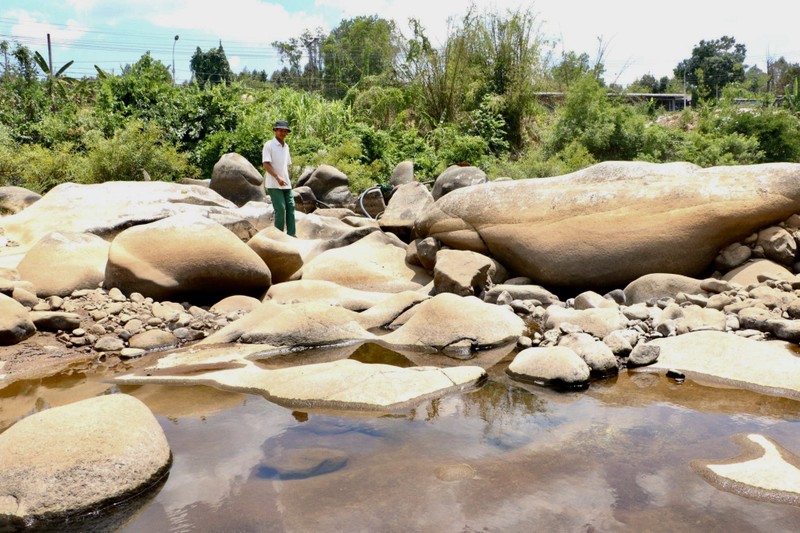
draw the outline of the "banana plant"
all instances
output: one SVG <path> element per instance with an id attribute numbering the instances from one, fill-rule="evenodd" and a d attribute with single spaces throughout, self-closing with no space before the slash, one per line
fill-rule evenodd
<path id="1" fill-rule="evenodd" d="M 51 99 L 55 100 L 55 94 L 63 98 L 67 97 L 67 88 L 77 80 L 71 77 L 65 76 L 64 72 L 74 63 L 74 59 L 68 62 L 55 72 L 52 71 L 48 63 L 38 51 L 34 55 L 34 59 L 38 65 L 47 76 L 48 84 L 48 91 Z"/>

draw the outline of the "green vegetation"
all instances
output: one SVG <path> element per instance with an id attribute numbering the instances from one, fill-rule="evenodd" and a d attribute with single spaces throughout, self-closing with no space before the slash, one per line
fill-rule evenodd
<path id="1" fill-rule="evenodd" d="M 260 169 L 261 148 L 277 118 L 292 124 L 291 143 L 296 170 L 325 163 L 335 166 L 349 175 L 354 193 L 386 181 L 399 161 L 413 160 L 418 180 L 430 180 L 454 162 L 478 165 L 492 177 L 530 178 L 565 174 L 604 160 L 687 161 L 703 166 L 781 161 L 800 162 L 800 66 L 781 58 L 768 64 L 766 72 L 743 64 L 746 48 L 730 37 L 700 42 L 688 58 L 677 65 L 672 77 L 646 74 L 626 89 L 603 84 L 602 46 L 597 60 L 566 50 L 556 57 L 540 34 L 536 16 L 528 10 L 477 13 L 473 10 L 452 26 L 444 46 L 434 48 L 418 21 L 410 21 L 410 37 L 405 37 L 392 22 L 373 16 L 344 20 L 328 34 L 318 29 L 274 45 L 285 62 L 274 74 L 248 70 L 232 75 L 223 47 L 195 51 L 191 63 L 194 80 L 175 86 L 169 68 L 146 53 L 115 76 L 97 69 L 97 76 L 78 80 L 65 75 L 72 62 L 52 71 L 41 55 L 18 43 L 0 42 L 0 185 L 18 185 L 42 193 L 62 182 L 96 183 L 111 180 L 142 180 L 145 172 L 155 180 L 210 177 L 214 165 L 224 153 L 238 152 Z M 667 114 L 653 102 L 631 103 L 623 93 L 686 92 L 694 96 L 692 108 Z M 549 101 L 536 94 L 558 90 L 564 97 Z"/>

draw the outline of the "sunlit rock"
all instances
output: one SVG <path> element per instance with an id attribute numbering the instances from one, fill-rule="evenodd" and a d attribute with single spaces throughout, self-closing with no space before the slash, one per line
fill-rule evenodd
<path id="1" fill-rule="evenodd" d="M 742 451 L 741 455 L 722 462 L 712 462 L 696 461 L 691 464 L 694 470 L 710 483 L 722 490 L 756 500 L 783 504 L 800 505 L 800 457 L 793 454 L 766 436 L 757 434 L 737 435 L 734 439 Z"/>
<path id="2" fill-rule="evenodd" d="M 74 514 L 115 503 L 142 491 L 165 475 L 171 461 L 171 453 L 162 428 L 146 406 L 131 396 L 116 394 L 95 397 L 65 406 L 48 409 L 21 420 L 0 435 L 0 520 L 26 520 Z"/>
<path id="3" fill-rule="evenodd" d="M 639 162 L 604 162 L 565 176 L 489 183 L 456 190 L 442 197 L 417 220 L 415 227 L 419 237 L 433 236 L 452 248 L 473 250 L 492 256 L 511 270 L 548 286 L 595 288 L 618 287 L 646 274 L 660 272 L 697 276 L 713 262 L 720 249 L 770 224 L 781 221 L 800 210 L 800 164 L 788 163 L 702 168 L 686 163 L 655 164 Z"/>

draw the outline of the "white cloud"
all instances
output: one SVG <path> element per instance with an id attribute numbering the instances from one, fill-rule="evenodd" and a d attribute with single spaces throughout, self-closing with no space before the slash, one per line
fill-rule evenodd
<path id="1" fill-rule="evenodd" d="M 57 25 L 45 22 L 36 14 L 22 10 L 16 10 L 4 13 L 4 17 L 18 20 L 11 27 L 11 31 L 14 36 L 20 38 L 27 38 L 37 40 L 45 40 L 47 35 L 51 35 L 51 39 L 58 42 L 61 46 L 68 46 L 83 37 L 86 33 L 87 29 L 74 20 L 71 19 L 62 24 Z"/>

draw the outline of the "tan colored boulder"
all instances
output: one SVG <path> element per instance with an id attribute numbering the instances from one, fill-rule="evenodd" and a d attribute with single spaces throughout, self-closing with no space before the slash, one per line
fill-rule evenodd
<path id="1" fill-rule="evenodd" d="M 14 214 L 18 213 L 42 198 L 39 194 L 24 188 L 15 186 L 4 186 L 0 188 L 0 216 Z"/>
<path id="2" fill-rule="evenodd" d="M 383 214 L 379 220 L 380 227 L 385 231 L 393 233 L 405 241 L 410 241 L 416 219 L 427 211 L 433 205 L 434 200 L 432 195 L 425 185 L 419 182 L 414 181 L 409 183 L 399 185 L 394 191 Z"/>
<path id="3" fill-rule="evenodd" d="M 36 295 L 42 298 L 55 295 L 64 297 L 70 295 L 73 291 L 83 289 L 95 289 L 103 282 L 110 248 L 110 243 L 99 237 L 90 233 L 72 233 L 52 232 L 41 238 L 26 254 L 17 267 L 22 279 L 30 281 L 36 289 Z"/>
<path id="4" fill-rule="evenodd" d="M 453 355 L 465 355 L 472 352 L 502 345 L 511 341 L 516 341 L 525 331 L 524 321 L 507 308 L 485 303 L 474 296 L 460 297 L 450 293 L 442 293 L 418 304 L 416 312 L 397 330 L 377 339 L 378 343 L 388 347 L 396 346 L 405 349 L 428 351 L 452 351 Z"/>
<path id="5" fill-rule="evenodd" d="M 800 396 L 800 359 L 796 354 L 796 344 L 780 341 L 759 341 L 716 331 L 697 331 L 673 337 L 653 340 L 649 343 L 660 347 L 658 362 L 646 368 L 664 371 L 674 369 L 683 372 L 690 378 L 707 379 L 742 388 L 791 397 Z"/>
<path id="6" fill-rule="evenodd" d="M 272 285 L 267 293 L 267 298 L 274 303 L 282 304 L 318 302 L 342 307 L 354 311 L 362 311 L 390 298 L 394 294 L 385 292 L 367 291 L 346 287 L 330 281 L 301 279 Z"/>
<path id="7" fill-rule="evenodd" d="M 30 207 L 16 214 L 0 219 L 0 226 L 4 229 L 6 237 L 14 240 L 24 247 L 30 247 L 50 232 L 93 233 L 109 240 L 122 230 L 136 224 L 143 224 L 183 213 L 201 215 L 230 212 L 237 206 L 206 187 L 157 181 L 145 182 L 123 182 L 119 181 L 88 185 L 69 183 L 57 185 Z"/>
<path id="8" fill-rule="evenodd" d="M 209 187 L 223 197 L 231 201 L 238 206 L 242 206 L 250 201 L 265 202 L 267 197 L 263 184 L 263 176 L 246 158 L 236 153 L 228 153 L 223 155 L 213 168 Z"/>
<path id="9" fill-rule="evenodd" d="M 147 407 L 140 401 L 128 395 L 116 394 L 100 396 L 39 412 L 18 422 L 0 435 L 0 519 L 18 521 L 71 515 L 114 504 L 142 491 L 162 478 L 171 464 L 171 453 L 162 428 Z"/>
<path id="10" fill-rule="evenodd" d="M 466 165 L 451 165 L 437 177 L 432 189 L 432 196 L 436 200 L 453 191 L 460 188 L 486 183 L 488 179 L 484 171 L 478 167 Z"/>
<path id="11" fill-rule="evenodd" d="M 633 305 L 663 298 L 674 298 L 680 293 L 691 295 L 708 295 L 706 291 L 702 289 L 703 280 L 675 274 L 659 273 L 652 273 L 640 277 L 628 284 L 624 289 L 626 305 Z"/>
<path id="12" fill-rule="evenodd" d="M 130 228 L 122 232 L 112 241 L 105 276 L 105 286 L 118 288 L 126 294 L 137 292 L 158 300 L 180 300 L 186 296 L 200 297 L 211 302 L 234 293 L 262 297 L 270 285 L 270 273 L 268 267 L 255 252 L 224 227 L 205 218 L 197 216 L 175 216 L 167 219 Z"/>
<path id="13" fill-rule="evenodd" d="M 725 274 L 722 279 L 729 282 L 740 285 L 744 287 L 757 284 L 766 279 L 774 279 L 791 281 L 796 279 L 795 275 L 787 268 L 768 259 L 756 259 L 747 262 Z"/>
<path id="14" fill-rule="evenodd" d="M 462 296 L 475 295 L 481 297 L 487 289 L 498 283 L 502 283 L 508 276 L 505 268 L 496 261 L 484 255 L 474 252 L 462 250 L 443 249 L 437 252 L 433 271 L 434 293 L 448 292 Z"/>
<path id="15" fill-rule="evenodd" d="M 800 210 L 800 164 L 776 163 L 759 165 L 701 168 L 686 163 L 654 164 L 639 162 L 605 162 L 571 174 L 552 178 L 494 182 L 456 190 L 442 197 L 416 221 L 415 229 L 419 237 L 433 236 L 452 248 L 472 250 L 492 256 L 511 270 L 550 287 L 618 287 L 646 274 L 660 272 L 697 276 L 713 262 L 719 250 L 750 235 L 756 230 L 783 220 Z"/>
<path id="16" fill-rule="evenodd" d="M 262 306 L 204 339 L 201 344 L 211 344 L 237 342 L 248 344 L 266 344 L 277 347 L 292 348 L 306 348 L 320 346 L 329 346 L 360 342 L 373 339 L 374 335 L 366 331 L 359 322 L 357 313 L 340 307 L 318 302 L 280 305 L 267 300 Z"/>
<path id="17" fill-rule="evenodd" d="M 507 368 L 506 372 L 514 379 L 520 381 L 526 381 L 548 385 L 570 387 L 584 387 L 588 385 L 590 374 L 590 368 L 584 360 L 570 348 L 559 346 L 545 347 L 527 348 L 517 354 Z"/>
<path id="18" fill-rule="evenodd" d="M 172 375 L 162 371 L 155 375 L 129 375 L 116 378 L 116 383 L 129 384 L 162 383 L 167 384 L 212 384 L 225 390 L 257 392 L 282 405 L 306 409 L 310 407 L 354 411 L 390 411 L 410 407 L 424 400 L 455 392 L 474 389 L 487 375 L 481 367 L 463 366 L 446 368 L 424 367 L 403 368 L 382 364 L 367 364 L 349 359 L 337 361 L 270 370 L 252 365 L 209 372 L 188 374 L 177 371 Z"/>
<path id="19" fill-rule="evenodd" d="M 280 283 L 292 279 L 303 268 L 303 255 L 309 248 L 308 241 L 295 238 L 272 226 L 262 230 L 248 241 L 247 245 L 256 252 L 269 268 L 273 283 Z"/>
<path id="20" fill-rule="evenodd" d="M 627 328 L 628 320 L 619 308 L 593 308 L 580 310 L 551 305 L 547 309 L 543 318 L 543 325 L 546 330 L 557 328 L 564 323 L 571 324 L 579 327 L 584 332 L 589 333 L 599 338 L 603 338 L 613 331 Z"/>
<path id="21" fill-rule="evenodd" d="M 794 505 L 800 505 L 800 458 L 768 437 L 758 434 L 735 435 L 734 440 L 742 450 L 739 456 L 721 462 L 701 461 L 692 461 L 692 468 L 710 483 L 719 489 L 752 499 L 774 503 Z"/>
<path id="22" fill-rule="evenodd" d="M 11 345 L 16 344 L 34 335 L 36 329 L 27 309 L 21 304 L 12 298 L 0 293 L 0 345 Z"/>
<path id="23" fill-rule="evenodd" d="M 388 292 L 398 292 L 421 289 L 432 280 L 430 276 L 423 268 L 408 265 L 405 260 L 405 245 L 398 240 L 380 232 L 373 232 L 351 245 L 326 251 L 305 264 L 303 271 L 303 280 L 324 280 L 333 282 L 343 286 L 367 291 Z"/>

